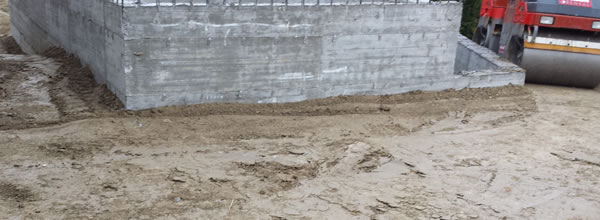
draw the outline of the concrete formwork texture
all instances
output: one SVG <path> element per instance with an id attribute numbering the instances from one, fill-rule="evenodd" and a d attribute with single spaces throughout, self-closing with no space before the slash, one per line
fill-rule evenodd
<path id="1" fill-rule="evenodd" d="M 98 82 L 105 83 L 122 101 L 128 109 L 141 109 L 161 106 L 221 102 L 264 103 L 290 102 L 341 95 L 390 94 L 419 90 L 440 90 L 454 88 L 500 86 L 510 84 L 522 85 L 524 81 L 523 71 L 486 53 L 479 48 L 457 37 L 462 5 L 455 2 L 433 2 L 406 0 L 367 1 L 363 0 L 278 0 L 227 0 L 223 1 L 197 0 L 87 0 L 11 0 L 11 24 L 14 37 L 27 53 L 41 52 L 50 47 L 59 46 L 76 55 L 89 66 Z"/>

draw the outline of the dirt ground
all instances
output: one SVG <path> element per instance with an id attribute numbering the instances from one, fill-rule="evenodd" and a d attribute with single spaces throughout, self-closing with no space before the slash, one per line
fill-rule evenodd
<path id="1" fill-rule="evenodd" d="M 600 219 L 600 101 L 600 95 L 597 91 L 534 85 L 438 92 L 416 92 L 400 95 L 339 97 L 298 103 L 257 105 L 217 104 L 162 108 L 136 112 L 120 110 L 120 103 L 102 86 L 95 84 L 88 70 L 80 65 L 76 59 L 55 48 L 40 56 L 9 54 L 7 50 L 0 54 L 0 219 Z"/>
<path id="2" fill-rule="evenodd" d="M 8 4 L 8 0 L 0 0 L 0 35 L 5 35 L 9 34 L 10 30 L 9 15 Z"/>

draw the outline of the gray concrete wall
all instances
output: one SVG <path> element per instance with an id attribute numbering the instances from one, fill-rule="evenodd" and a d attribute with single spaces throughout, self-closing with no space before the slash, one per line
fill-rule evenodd
<path id="1" fill-rule="evenodd" d="M 428 84 L 453 77 L 461 4 L 408 4 L 404 5 L 366 5 L 305 7 L 298 6 L 280 7 L 203 7 L 178 6 L 160 7 L 125 7 L 124 12 L 126 23 L 123 28 L 125 39 L 125 72 L 127 79 L 127 107 L 132 108 L 145 108 L 157 106 L 214 102 L 286 102 L 340 95 L 397 93 L 409 90 L 415 85 Z"/>
<path id="2" fill-rule="evenodd" d="M 506 60 L 501 58 L 496 54 L 487 48 L 479 45 L 467 38 L 462 35 L 458 35 L 458 45 L 455 66 L 455 73 L 458 73 L 466 71 L 498 70 L 510 71 L 525 72 L 520 67 Z"/>
<path id="3" fill-rule="evenodd" d="M 121 7 L 105 0 L 10 0 L 11 22 L 11 33 L 26 53 L 40 53 L 51 47 L 57 46 L 62 47 L 67 51 L 78 56 L 84 65 L 88 65 L 99 83 L 104 83 L 123 100 L 125 99 L 125 77 L 123 72 L 122 51 L 124 44 L 121 28 Z"/>
<path id="4" fill-rule="evenodd" d="M 520 68 L 503 61 L 464 38 L 457 38 L 461 7 L 459 3 L 431 4 L 400 4 L 387 0 L 386 4 L 346 5 L 342 0 L 319 6 L 300 6 L 296 0 L 283 7 L 280 1 L 258 0 L 259 6 L 234 6 L 240 1 L 211 1 L 208 7 L 200 0 L 167 6 L 155 6 L 156 2 L 145 0 L 138 4 L 136 0 L 126 0 L 124 7 L 114 4 L 112 0 L 11 0 L 11 23 L 16 41 L 28 52 L 41 52 L 52 46 L 59 46 L 76 55 L 91 68 L 97 80 L 106 84 L 124 103 L 127 109 L 141 109 L 161 106 L 216 102 L 235 102 L 258 103 L 288 102 L 342 95 L 371 94 L 391 94 L 419 90 L 438 90 L 523 84 L 524 74 Z M 361 0 L 346 1 L 352 4 Z"/>
<path id="5" fill-rule="evenodd" d="M 483 87 L 490 87 L 508 85 L 524 85 L 525 79 L 525 70 L 507 60 L 501 58 L 496 54 L 487 48 L 479 45 L 460 34 L 458 36 L 458 45 L 454 73 L 471 79 L 468 87 L 476 88 Z"/>

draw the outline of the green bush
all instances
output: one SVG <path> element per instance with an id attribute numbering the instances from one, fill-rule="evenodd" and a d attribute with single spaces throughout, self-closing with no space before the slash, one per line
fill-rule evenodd
<path id="1" fill-rule="evenodd" d="M 477 26 L 480 12 L 481 0 L 463 0 L 463 9 L 461 25 L 460 29 L 460 33 L 469 38 L 471 38 Z"/>

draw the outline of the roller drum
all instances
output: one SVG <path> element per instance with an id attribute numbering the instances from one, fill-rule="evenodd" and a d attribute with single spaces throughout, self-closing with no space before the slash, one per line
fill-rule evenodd
<path id="1" fill-rule="evenodd" d="M 600 85 L 600 55 L 596 55 L 580 53 L 525 48 L 522 60 L 520 66 L 526 70 L 526 81 L 530 83 L 548 84 L 566 86 L 589 88 L 594 88 Z"/>

